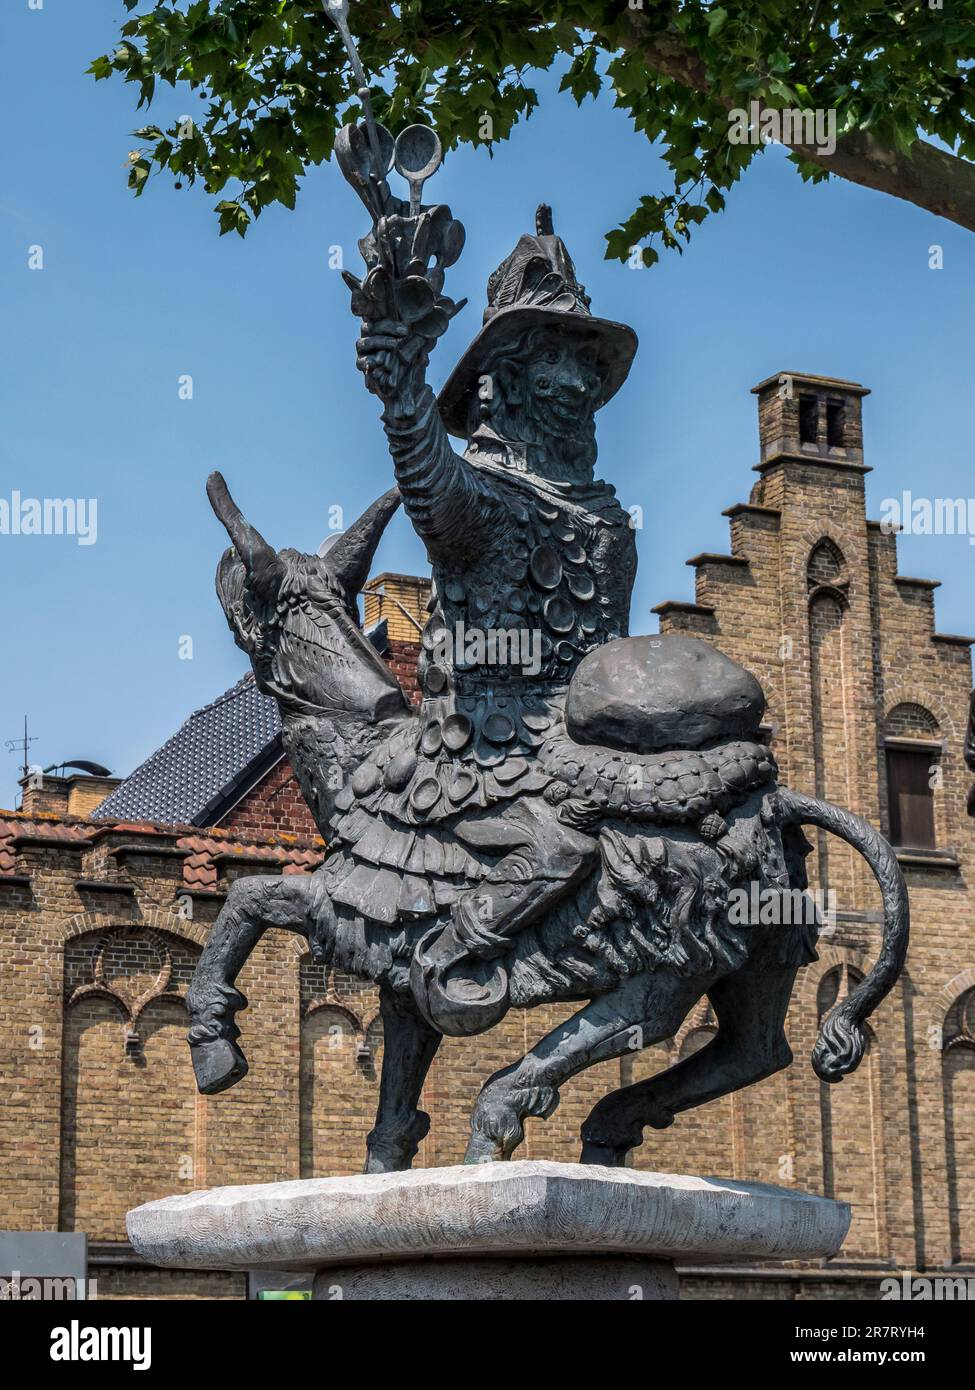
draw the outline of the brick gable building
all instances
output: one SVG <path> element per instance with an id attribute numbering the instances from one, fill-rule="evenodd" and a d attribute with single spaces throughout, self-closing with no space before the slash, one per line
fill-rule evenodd
<path id="1" fill-rule="evenodd" d="M 863 865 L 844 845 L 815 843 L 811 882 L 835 895 L 835 911 L 820 941 L 820 960 L 800 974 L 787 1026 L 796 1061 L 791 1070 L 684 1115 L 632 1155 L 635 1165 L 792 1184 L 852 1201 L 854 1220 L 842 1257 L 816 1269 L 687 1271 L 684 1291 L 692 1296 L 877 1297 L 880 1277 L 894 1269 L 975 1272 L 975 837 L 965 809 L 968 780 L 961 758 L 971 677 L 969 639 L 936 632 L 932 582 L 898 575 L 896 538 L 866 518 L 861 410 L 865 389 L 852 383 L 792 374 L 757 386 L 761 450 L 750 500 L 729 507 L 730 553 L 695 555 L 696 602 L 659 605 L 660 629 L 701 635 L 757 674 L 769 695 L 768 731 L 785 783 L 847 805 L 894 837 L 911 892 L 913 936 L 906 974 L 873 1018 L 869 1053 L 858 1073 L 833 1088 L 818 1083 L 807 1062 L 821 1016 L 867 970 L 880 945 L 879 894 Z M 373 1118 L 383 1046 L 376 991 L 357 980 L 314 966 L 300 939 L 268 932 L 240 977 L 251 1007 L 241 1020 L 252 1072 L 236 1089 L 209 1100 L 196 1094 L 185 1038 L 185 988 L 209 927 L 237 875 L 308 871 L 325 852 L 281 751 L 275 709 L 245 677 L 121 784 L 59 778 L 26 790 L 22 812 L 0 812 L 0 1226 L 87 1231 L 100 1296 L 246 1296 L 242 1276 L 155 1271 L 141 1264 L 124 1242 L 125 1209 L 158 1196 L 199 1187 L 358 1171 Z M 511 1015 L 484 1036 L 444 1041 L 422 1098 L 434 1121 L 417 1163 L 428 1166 L 460 1161 L 478 1087 L 567 1014 L 567 1005 Z M 522 1156 L 577 1159 L 579 1126 L 600 1094 L 663 1069 L 709 1040 L 715 1021 L 703 1003 L 672 1042 L 595 1068 L 568 1084 L 550 1121 L 529 1121 Z M 387 573 L 368 585 L 365 628 L 411 694 L 430 581 Z"/>

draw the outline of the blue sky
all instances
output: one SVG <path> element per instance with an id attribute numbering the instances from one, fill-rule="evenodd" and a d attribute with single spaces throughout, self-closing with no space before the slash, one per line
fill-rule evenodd
<path id="1" fill-rule="evenodd" d="M 203 495 L 206 475 L 219 466 L 248 515 L 275 544 L 317 548 L 335 504 L 351 519 L 390 483 L 378 408 L 354 368 L 355 327 L 340 274 L 328 268 L 329 246 L 340 245 L 354 270 L 366 214 L 333 166 L 310 172 L 295 212 L 268 211 L 246 238 L 218 238 L 209 196 L 156 178 L 140 202 L 127 193 L 124 163 L 136 124 L 134 89 L 115 81 L 96 85 L 83 69 L 115 39 L 122 0 L 45 0 L 42 10 L 6 0 L 0 22 L 6 131 L 0 187 L 0 300 L 4 307 L 0 385 L 0 495 L 97 498 L 98 543 L 83 547 L 67 536 L 0 536 L 0 572 L 8 637 L 0 704 L 0 740 L 17 735 L 26 712 L 36 737 L 31 760 L 96 759 L 123 775 L 244 670 L 213 593 L 213 571 L 225 540 Z M 448 293 L 472 300 L 436 351 L 431 375 L 438 386 L 480 322 L 486 276 L 532 222 L 536 202 L 548 200 L 598 313 L 634 324 L 642 344 L 630 382 L 600 418 L 600 468 L 626 503 L 645 508 L 632 628 L 654 630 L 650 608 L 664 598 L 693 598 L 692 553 L 728 549 L 725 507 L 748 496 L 758 451 L 752 384 L 781 368 L 852 378 L 873 388 L 864 408 L 870 514 L 890 495 L 969 496 L 972 488 L 974 240 L 971 235 L 903 203 L 844 183 L 804 186 L 778 149 L 765 154 L 681 256 L 641 273 L 602 261 L 602 235 L 667 178 L 655 152 L 606 101 L 578 108 L 548 82 L 541 109 L 495 156 L 466 150 L 450 156 L 431 188 L 468 225 L 468 248 L 448 279 Z M 953 633 L 972 630 L 975 551 L 965 537 L 902 537 L 900 571 L 939 579 L 938 626 Z M 377 557 L 380 567 L 417 573 L 425 559 L 405 520 L 396 518 Z M 151 115 L 162 125 L 194 108 L 190 97 L 163 89 Z M 18 758 L 0 745 L 0 806 L 14 804 Z M 29 246 L 43 246 L 44 270 L 28 270 Z M 943 246 L 944 270 L 928 269 L 930 244 Z M 193 377 L 193 400 L 179 399 L 179 379 Z M 183 636 L 193 638 L 192 660 L 179 659 Z"/>

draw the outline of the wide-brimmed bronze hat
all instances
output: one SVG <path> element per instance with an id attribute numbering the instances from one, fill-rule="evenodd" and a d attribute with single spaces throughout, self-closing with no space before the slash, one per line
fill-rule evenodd
<path id="1" fill-rule="evenodd" d="M 628 374 L 639 342 L 629 326 L 591 315 L 589 301 L 562 240 L 554 234 L 551 209 L 543 203 L 536 212 L 536 234 L 522 236 L 514 250 L 489 278 L 483 326 L 455 367 L 439 396 L 440 413 L 448 431 L 459 438 L 467 438 L 471 402 L 475 398 L 485 364 L 496 347 L 525 329 L 537 326 L 549 326 L 587 341 L 595 351 L 602 384 L 595 408 L 605 405 L 619 389 Z"/>

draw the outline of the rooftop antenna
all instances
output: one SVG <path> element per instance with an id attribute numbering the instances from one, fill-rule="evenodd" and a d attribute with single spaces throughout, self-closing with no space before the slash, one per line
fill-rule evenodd
<path id="1" fill-rule="evenodd" d="M 8 752 L 14 752 L 18 750 L 22 751 L 23 761 L 21 770 L 24 781 L 30 773 L 30 766 L 28 761 L 29 753 L 29 747 L 33 742 L 37 741 L 36 737 L 28 737 L 28 722 L 26 714 L 24 720 L 24 728 L 22 737 L 14 738 L 5 740 L 5 746 Z"/>

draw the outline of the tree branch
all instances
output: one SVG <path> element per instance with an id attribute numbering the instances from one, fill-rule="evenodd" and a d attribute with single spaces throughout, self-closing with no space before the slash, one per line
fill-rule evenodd
<path id="1" fill-rule="evenodd" d="M 907 155 L 885 145 L 865 131 L 855 131 L 838 139 L 833 155 L 815 146 L 787 144 L 799 156 L 846 180 L 898 197 L 975 232 L 975 164 L 919 139 Z M 627 11 L 617 39 L 626 51 L 639 52 L 658 73 L 704 94 L 715 96 L 703 61 L 689 48 L 673 27 L 655 34 L 645 14 L 634 10 Z M 729 111 L 736 104 L 733 99 L 718 96 Z"/>

